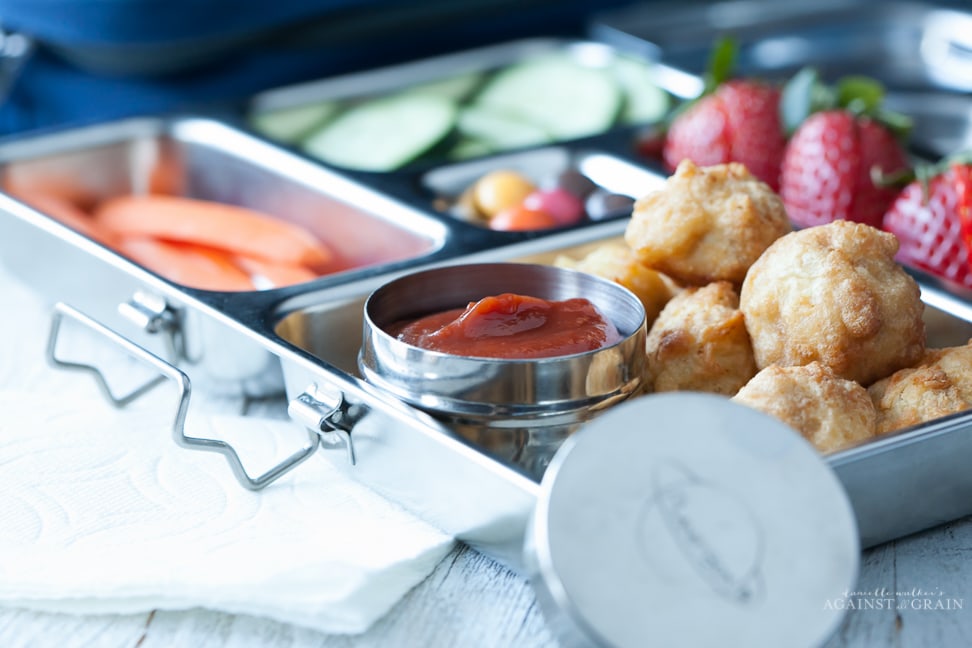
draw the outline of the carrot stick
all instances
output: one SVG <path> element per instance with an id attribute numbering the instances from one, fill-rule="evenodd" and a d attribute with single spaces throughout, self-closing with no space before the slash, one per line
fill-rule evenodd
<path id="1" fill-rule="evenodd" d="M 117 247 L 119 252 L 148 269 L 176 283 L 195 288 L 218 291 L 250 291 L 255 289 L 248 275 L 234 264 L 231 257 L 224 252 L 187 244 L 170 243 L 151 238 L 127 237 L 119 240 Z"/>
<path id="2" fill-rule="evenodd" d="M 325 265 L 332 257 L 331 251 L 320 241 L 305 229 L 250 209 L 221 203 L 174 196 L 147 195 L 115 197 L 104 202 L 96 209 L 95 218 L 104 227 L 129 236 L 151 236 L 171 241 L 191 243 L 228 251 L 238 254 L 294 265 Z"/>
<path id="3" fill-rule="evenodd" d="M 113 245 L 114 240 L 113 233 L 104 229 L 88 214 L 65 198 L 53 194 L 33 193 L 25 196 L 17 196 L 21 201 L 66 226 L 86 236 L 107 246 Z"/>
<path id="4" fill-rule="evenodd" d="M 261 281 L 266 283 L 273 287 L 280 287 L 302 283 L 316 279 L 320 275 L 304 266 L 270 262 L 266 260 L 243 256 L 235 256 L 233 261 L 253 279 L 255 284 L 260 285 Z"/>

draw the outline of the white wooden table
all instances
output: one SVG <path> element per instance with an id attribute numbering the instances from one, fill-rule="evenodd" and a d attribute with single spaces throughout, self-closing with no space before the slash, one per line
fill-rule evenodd
<path id="1" fill-rule="evenodd" d="M 527 581 L 475 550 L 460 546 L 367 633 L 355 636 L 328 635 L 267 620 L 203 610 L 83 617 L 0 608 L 0 648 L 56 647 L 61 648 L 137 647 L 142 648 L 182 646 L 196 648 L 242 646 L 291 648 L 316 646 L 355 647 L 536 647 L 555 646 Z M 826 648 L 858 647 L 941 648 L 972 646 L 972 517 L 865 551 L 855 598 L 862 608 L 851 611 Z M 255 403 L 228 402 L 214 407 L 263 415 L 282 416 L 283 402 L 272 401 Z"/>

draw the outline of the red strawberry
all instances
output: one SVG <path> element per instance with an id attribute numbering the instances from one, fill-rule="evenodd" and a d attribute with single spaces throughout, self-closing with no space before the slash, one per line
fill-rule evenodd
<path id="1" fill-rule="evenodd" d="M 972 289 L 972 267 L 969 262 L 968 234 L 972 212 L 972 165 L 957 163 L 925 182 L 916 179 L 903 189 L 884 217 L 884 228 L 898 236 L 900 247 L 897 258 L 902 263 L 939 276 Z"/>
<path id="2" fill-rule="evenodd" d="M 824 224 L 839 219 L 856 221 L 879 227 L 884 213 L 897 194 L 896 188 L 877 186 L 872 179 L 873 168 L 877 167 L 884 176 L 907 170 L 908 164 L 904 150 L 893 134 L 877 121 L 867 117 L 859 117 L 846 110 L 832 109 L 812 114 L 799 127 L 790 139 L 783 157 L 779 191 L 790 219 L 798 226 L 806 227 Z"/>
<path id="3" fill-rule="evenodd" d="M 663 160 L 671 172 L 686 157 L 702 167 L 733 161 L 742 163 L 757 177 L 770 185 L 775 191 L 778 187 L 780 165 L 786 141 L 779 113 L 780 92 L 778 88 L 753 80 L 740 79 L 724 82 L 711 94 L 706 95 L 685 112 L 677 116 L 669 127 L 663 149 Z"/>

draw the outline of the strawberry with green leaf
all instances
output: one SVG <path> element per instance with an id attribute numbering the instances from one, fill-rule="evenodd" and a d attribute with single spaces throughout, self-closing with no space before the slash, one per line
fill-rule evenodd
<path id="1" fill-rule="evenodd" d="M 841 80 L 832 88 L 820 83 L 815 71 L 806 68 L 793 77 L 784 88 L 781 109 L 786 130 L 792 132 L 782 160 L 779 191 L 790 219 L 798 226 L 805 227 L 824 224 L 836 220 L 851 220 L 880 227 L 883 215 L 898 193 L 898 187 L 877 181 L 880 177 L 890 177 L 908 171 L 909 163 L 901 141 L 911 125 L 907 118 L 883 110 L 884 89 L 877 81 L 861 77 L 850 77 Z"/>
<path id="2" fill-rule="evenodd" d="M 729 79 L 738 47 L 728 39 L 719 42 L 713 52 L 703 94 L 674 115 L 665 135 L 661 156 L 669 171 L 673 171 L 683 159 L 689 159 L 702 167 L 733 161 L 742 163 L 756 176 L 777 190 L 780 166 L 786 142 L 780 115 L 781 91 L 779 87 L 754 79 Z"/>
<path id="3" fill-rule="evenodd" d="M 883 217 L 883 227 L 899 239 L 900 246 L 897 258 L 902 263 L 927 272 L 968 288 L 972 288 L 972 187 L 972 153 L 951 157 L 932 167 L 916 167 L 916 177 L 901 191 Z"/>

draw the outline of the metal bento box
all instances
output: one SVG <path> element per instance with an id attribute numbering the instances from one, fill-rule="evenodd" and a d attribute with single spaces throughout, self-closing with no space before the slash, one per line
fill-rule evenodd
<path id="1" fill-rule="evenodd" d="M 443 161 L 402 173 L 353 173 L 324 165 L 223 122 L 203 117 L 136 120 L 26 138 L 0 145 L 2 262 L 46 295 L 77 307 L 57 311 L 87 323 L 119 332 L 135 352 L 144 347 L 170 360 L 155 366 L 184 386 L 183 405 L 188 406 L 187 381 L 250 394 L 285 393 L 291 418 L 309 431 L 310 445 L 261 476 L 252 478 L 226 445 L 213 448 L 227 455 L 245 486 L 261 488 L 323 445 L 336 466 L 464 541 L 514 567 L 522 568 L 524 536 L 539 494 L 542 464 L 523 462 L 530 435 L 503 438 L 441 418 L 364 379 L 359 365 L 366 301 L 379 288 L 408 275 L 452 266 L 488 263 L 550 263 L 559 254 L 577 254 L 623 235 L 627 222 L 621 213 L 600 222 L 530 233 L 496 232 L 433 207 L 443 193 L 452 194 L 494 165 L 520 165 L 534 173 L 580 169 L 598 185 L 637 198 L 658 186 L 664 175 L 630 162 L 628 133 L 618 141 L 612 134 L 537 146 L 461 161 Z M 95 202 L 119 195 L 160 192 L 260 210 L 303 226 L 356 263 L 289 286 L 229 292 L 197 289 L 172 281 L 63 224 L 21 199 L 32 182 L 47 183 Z M 850 497 L 864 547 L 972 513 L 972 411 L 947 417 L 826 456 Z M 970 301 L 920 274 L 930 345 L 959 345 L 972 337 Z M 290 91 L 264 98 L 283 103 Z M 196 444 L 176 430 L 176 439 L 191 446 Z M 338 87 L 357 87 L 349 77 Z M 542 449 L 554 453 L 557 442 Z"/>

